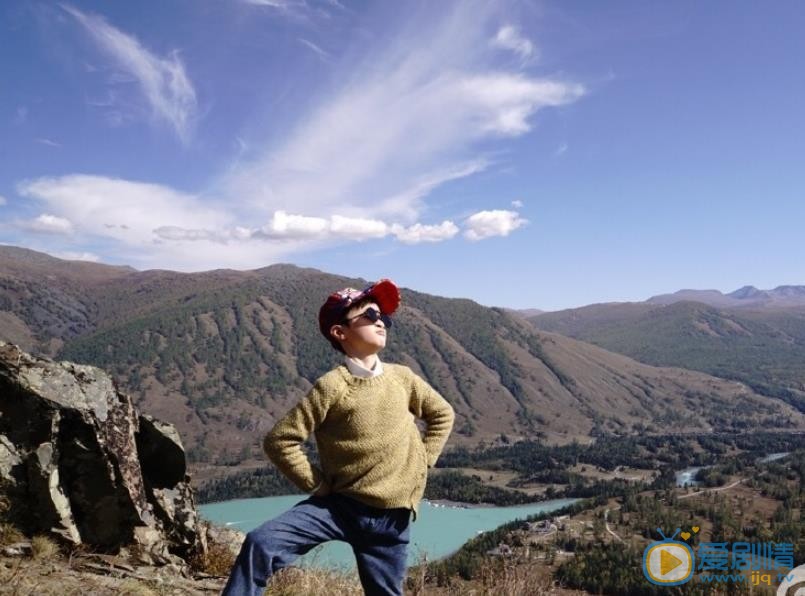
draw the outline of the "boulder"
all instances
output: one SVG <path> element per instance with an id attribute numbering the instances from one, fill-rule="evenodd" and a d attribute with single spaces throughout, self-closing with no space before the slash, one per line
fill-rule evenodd
<path id="1" fill-rule="evenodd" d="M 14 345 L 0 341 L 0 480 L 10 506 L 5 516 L 29 534 L 50 532 L 73 544 L 88 544 L 108 551 L 134 545 L 156 563 L 174 563 L 203 551 L 206 544 L 206 526 L 201 526 L 186 470 L 185 451 L 174 427 L 137 413 L 128 395 L 120 392 L 106 372 L 94 367 L 33 357 Z"/>

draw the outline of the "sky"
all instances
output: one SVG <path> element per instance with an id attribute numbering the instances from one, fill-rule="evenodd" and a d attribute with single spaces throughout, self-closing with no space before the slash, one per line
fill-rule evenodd
<path id="1" fill-rule="evenodd" d="M 553 310 L 609 301 L 637 301 L 683 288 L 733 290 L 748 284 L 764 289 L 805 282 L 805 67 L 805 6 L 800 2 L 649 2 L 525 1 L 175 0 L 134 2 L 5 0 L 0 5 L 0 241 L 62 257 L 152 269 L 199 271 L 221 268 L 250 269 L 282 262 L 368 280 L 391 278 L 401 286 L 441 296 L 470 298 L 484 305 Z"/>

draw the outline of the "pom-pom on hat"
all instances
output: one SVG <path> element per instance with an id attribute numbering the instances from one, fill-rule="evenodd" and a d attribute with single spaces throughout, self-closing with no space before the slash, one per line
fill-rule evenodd
<path id="1" fill-rule="evenodd" d="M 321 333 L 329 340 L 331 339 L 329 331 L 333 325 L 340 324 L 349 309 L 356 303 L 366 298 L 370 298 L 376 302 L 382 314 L 391 315 L 397 310 L 401 300 L 399 289 L 390 279 L 382 279 L 361 290 L 350 288 L 345 288 L 330 295 L 320 309 L 319 314 L 319 325 Z"/>

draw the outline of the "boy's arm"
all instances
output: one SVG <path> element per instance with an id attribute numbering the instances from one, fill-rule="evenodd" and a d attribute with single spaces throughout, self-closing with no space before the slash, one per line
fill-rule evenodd
<path id="1" fill-rule="evenodd" d="M 322 422 L 326 416 L 328 404 L 321 386 L 317 383 L 304 398 L 281 419 L 264 438 L 263 449 L 268 457 L 290 481 L 303 491 L 309 493 L 314 491 L 318 494 L 325 492 L 326 481 L 321 471 L 311 463 L 301 446 Z"/>
<path id="2" fill-rule="evenodd" d="M 423 440 L 426 450 L 428 467 L 434 466 L 447 440 L 452 428 L 454 420 L 454 410 L 447 401 L 427 383 L 416 374 L 411 372 L 412 380 L 410 410 L 416 417 L 424 420 L 427 426 Z"/>

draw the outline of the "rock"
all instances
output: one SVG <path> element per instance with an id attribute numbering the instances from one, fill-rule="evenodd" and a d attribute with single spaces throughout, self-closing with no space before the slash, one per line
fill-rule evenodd
<path id="1" fill-rule="evenodd" d="M 233 556 L 237 556 L 245 539 L 245 533 L 228 528 L 217 526 L 204 522 L 206 530 L 205 533 L 208 545 L 216 544 L 223 546 L 229 550 Z"/>
<path id="2" fill-rule="evenodd" d="M 172 425 L 160 422 L 149 416 L 141 415 L 139 419 L 139 431 L 137 435 L 137 446 L 140 457 L 143 475 L 148 483 L 155 488 L 164 488 L 174 486 L 186 479 L 186 461 L 185 452 L 179 434 Z"/>
<path id="3" fill-rule="evenodd" d="M 110 377 L 99 368 L 33 357 L 11 344 L 0 342 L 0 479 L 8 486 L 9 518 L 28 534 L 50 532 L 73 544 L 86 544 L 112 551 L 134 543 L 145 558 L 157 563 L 182 565 L 194 552 L 205 551 L 207 526 L 201 526 L 186 472 L 185 452 L 175 427 L 138 414 L 128 396 L 118 391 Z"/>
<path id="4" fill-rule="evenodd" d="M 5 435 L 0 435 L 0 480 L 12 485 L 16 484 L 16 480 L 11 473 L 14 468 L 23 462 L 22 461 L 14 446 Z"/>
<path id="5" fill-rule="evenodd" d="M 16 543 L 10 544 L 3 547 L 1 551 L 3 555 L 13 557 L 17 556 L 30 555 L 32 551 L 32 547 L 30 542 L 18 542 Z"/>
<path id="6" fill-rule="evenodd" d="M 28 471 L 28 490 L 30 494 L 36 495 L 37 524 L 40 529 L 47 529 L 74 544 L 81 544 L 81 538 L 73 517 L 71 506 L 62 488 L 60 481 L 59 470 L 54 460 L 54 449 L 52 443 L 42 443 L 26 460 Z"/>

